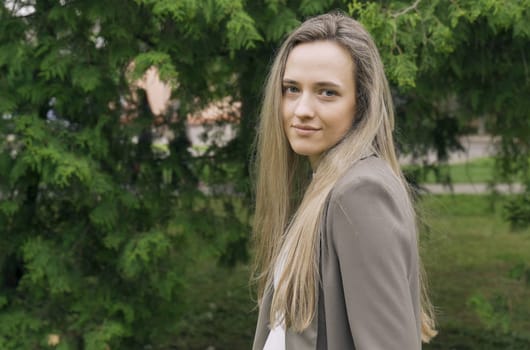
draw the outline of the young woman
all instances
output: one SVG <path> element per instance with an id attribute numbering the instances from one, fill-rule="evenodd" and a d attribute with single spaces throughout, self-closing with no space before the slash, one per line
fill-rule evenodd
<path id="1" fill-rule="evenodd" d="M 255 235 L 256 261 L 255 276 L 259 290 L 259 316 L 253 350 L 355 349 L 360 350 L 412 350 L 421 348 L 421 341 L 428 341 L 435 333 L 431 307 L 422 290 L 414 210 L 396 158 L 392 136 L 393 120 L 392 100 L 380 57 L 371 37 L 357 21 L 339 13 L 332 13 L 309 19 L 290 34 L 278 51 L 267 81 L 257 138 Z"/>

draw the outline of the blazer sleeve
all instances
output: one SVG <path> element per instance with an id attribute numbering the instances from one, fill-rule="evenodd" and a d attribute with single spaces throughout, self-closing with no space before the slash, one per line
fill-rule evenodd
<path id="1" fill-rule="evenodd" d="M 410 287 L 418 285 L 412 279 L 418 278 L 417 259 L 413 258 L 417 251 L 414 220 L 404 204 L 409 202 L 398 196 L 406 196 L 403 189 L 386 188 L 387 184 L 371 179 L 361 179 L 340 192 L 330 203 L 331 225 L 331 240 L 337 255 L 345 301 L 347 317 L 356 350 L 410 350 L 421 349 L 421 338 L 419 333 L 417 315 L 419 294 Z"/>

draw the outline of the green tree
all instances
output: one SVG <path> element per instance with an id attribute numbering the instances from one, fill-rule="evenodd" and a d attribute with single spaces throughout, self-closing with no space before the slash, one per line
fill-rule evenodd
<path id="1" fill-rule="evenodd" d="M 528 57 L 530 53 L 530 1 L 494 0 L 416 1 L 368 2 L 354 1 L 349 5 L 350 13 L 363 22 L 378 42 L 391 81 L 394 85 L 400 146 L 404 152 L 420 156 L 431 150 L 435 150 L 441 163 L 447 159 L 449 151 L 462 149 L 457 137 L 469 133 L 470 120 L 480 118 L 484 120 L 488 133 L 500 140 L 497 148 L 496 165 L 497 181 L 516 181 L 518 174 L 526 185 L 526 193 L 520 199 L 513 202 L 507 211 L 529 216 L 530 212 L 524 204 L 530 190 L 530 98 L 530 72 L 528 66 Z"/>
<path id="2" fill-rule="evenodd" d="M 247 210 L 249 203 L 248 159 L 263 81 L 272 55 L 282 37 L 306 17 L 339 8 L 359 19 L 373 34 L 379 46 L 395 93 L 403 151 L 420 153 L 437 148 L 441 159 L 451 147 L 458 147 L 456 137 L 464 131 L 470 117 L 485 116 L 493 132 L 502 137 L 501 159 L 506 173 L 522 168 L 528 180 L 529 78 L 527 63 L 530 28 L 529 1 L 462 0 L 408 1 L 273 0 L 253 1 L 138 0 L 129 2 L 37 0 L 33 7 L 16 0 L 0 5 L 0 232 L 0 311 L 0 347 L 7 349 L 43 348 L 59 334 L 61 349 L 169 347 L 185 307 L 189 276 L 204 257 L 230 264 L 246 256 L 249 232 Z M 180 99 L 179 121 L 171 126 L 176 138 L 160 154 L 151 142 L 152 115 L 141 98 L 134 108 L 138 117 L 127 123 L 120 122 L 120 101 L 130 93 L 129 64 L 136 62 L 132 77 L 137 77 L 154 64 L 163 77 L 175 86 L 174 97 Z M 184 131 L 185 114 L 228 94 L 244 102 L 239 136 L 226 147 L 191 158 Z M 197 187 L 199 180 L 211 185 L 233 182 L 241 205 L 225 194 L 205 196 Z"/>
<path id="3" fill-rule="evenodd" d="M 61 349 L 142 348 L 148 344 L 160 349 L 170 344 L 185 306 L 187 278 L 203 257 L 216 257 L 229 262 L 237 257 L 227 253 L 228 247 L 246 239 L 249 229 L 244 213 L 237 213 L 233 203 L 214 196 L 204 196 L 196 184 L 206 172 L 212 178 L 216 172 L 204 170 L 213 162 L 207 157 L 192 158 L 187 150 L 182 118 L 173 128 L 176 136 L 163 156 L 155 152 L 151 138 L 152 116 L 141 98 L 136 109 L 138 117 L 127 123 L 120 122 L 120 100 L 129 94 L 128 69 L 130 62 L 135 61 L 134 77 L 156 64 L 165 80 L 180 82 L 179 96 L 184 102 L 206 94 L 211 80 L 226 76 L 219 51 L 226 45 L 247 45 L 253 37 L 241 39 L 239 32 L 247 32 L 249 18 L 240 6 L 230 1 L 209 2 L 199 9 L 194 2 L 103 2 L 39 1 L 23 10 L 15 0 L 0 6 L 0 159 L 0 266 L 2 273 L 0 289 L 0 349 L 37 349 L 58 341 Z M 212 51 L 210 40 L 223 42 Z"/>
<path id="4" fill-rule="evenodd" d="M 523 170 L 528 180 L 529 130 L 529 107 L 530 77 L 526 58 L 530 52 L 530 1 L 469 0 L 464 1 L 416 1 L 412 4 L 393 2 L 389 4 L 354 2 L 350 8 L 376 37 L 390 72 L 390 78 L 397 86 L 398 125 L 403 126 L 403 136 L 409 146 L 406 150 L 422 154 L 429 148 L 437 150 L 441 161 L 447 156 L 447 150 L 458 146 L 454 137 L 467 132 L 470 119 L 480 117 L 485 119 L 489 133 L 501 137 L 500 159 L 506 159 L 504 175 L 513 173 L 513 167 Z"/>

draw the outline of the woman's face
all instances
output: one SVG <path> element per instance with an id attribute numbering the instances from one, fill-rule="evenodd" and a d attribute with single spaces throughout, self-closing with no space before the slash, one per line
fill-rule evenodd
<path id="1" fill-rule="evenodd" d="M 309 157 L 312 167 L 316 168 L 320 155 L 341 140 L 351 127 L 355 116 L 356 99 L 355 86 L 353 76 L 353 62 L 348 52 L 336 43 L 331 41 L 318 41 L 296 45 L 290 53 L 287 59 L 282 85 L 282 112 L 285 133 L 294 152 L 300 155 Z"/>

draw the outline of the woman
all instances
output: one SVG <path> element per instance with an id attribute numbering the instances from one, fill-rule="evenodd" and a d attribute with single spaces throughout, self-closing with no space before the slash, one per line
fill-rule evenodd
<path id="1" fill-rule="evenodd" d="M 401 350 L 421 349 L 421 340 L 428 341 L 435 333 L 430 303 L 421 292 L 420 271 L 414 213 L 406 185 L 397 161 L 392 138 L 393 116 L 391 96 L 379 54 L 370 36 L 358 22 L 338 12 L 309 19 L 290 34 L 281 47 L 272 66 L 266 87 L 257 138 L 257 168 L 256 209 L 254 225 L 256 250 L 255 278 L 258 284 L 260 310 L 253 350 L 353 349 L 362 350 L 392 349 Z"/>

